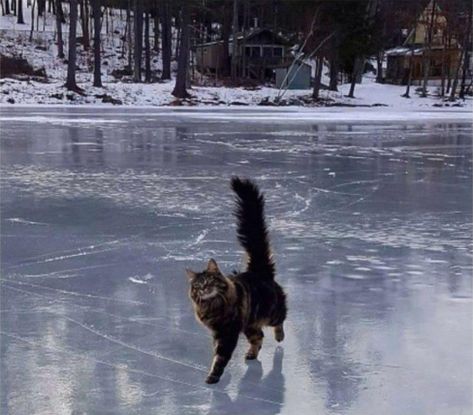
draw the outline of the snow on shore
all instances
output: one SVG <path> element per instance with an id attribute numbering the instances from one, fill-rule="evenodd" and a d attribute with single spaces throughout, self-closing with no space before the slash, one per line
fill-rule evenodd
<path id="1" fill-rule="evenodd" d="M 115 69 L 123 69 L 126 64 L 126 59 L 121 48 L 122 44 L 118 35 L 103 39 L 104 52 L 102 69 L 104 88 L 92 88 L 93 59 L 91 50 L 85 51 L 79 46 L 78 51 L 77 83 L 85 92 L 78 94 L 67 90 L 63 87 L 66 76 L 67 65 L 56 57 L 56 46 L 54 42 L 54 21 L 51 16 L 47 16 L 43 31 L 35 32 L 33 42 L 29 41 L 29 25 L 15 25 L 14 16 L 1 16 L 0 45 L 0 52 L 8 56 L 25 57 L 35 69 L 45 68 L 47 80 L 26 78 L 22 79 L 0 78 L 0 104 L 33 104 L 100 105 L 106 106 L 117 105 L 144 106 L 232 106 L 275 105 L 276 98 L 282 93 L 275 87 L 263 86 L 258 88 L 194 86 L 189 91 L 192 97 L 187 100 L 176 100 L 171 93 L 174 87 L 174 80 L 149 84 L 128 82 L 116 79 L 112 73 Z M 437 95 L 437 87 L 430 87 L 428 98 L 421 98 L 412 86 L 410 100 L 400 96 L 406 91 L 404 86 L 381 84 L 376 84 L 371 76 L 365 76 L 362 84 L 356 85 L 355 98 L 346 98 L 349 88 L 348 84 L 341 85 L 338 92 L 322 90 L 320 94 L 321 99 L 316 103 L 310 98 L 312 90 L 290 90 L 285 93 L 281 101 L 284 106 L 312 107 L 339 106 L 384 107 L 384 112 L 401 111 L 405 112 L 438 109 L 444 111 L 473 110 L 473 101 L 471 97 L 453 103 L 441 100 Z M 160 55 L 154 54 L 152 58 L 152 68 L 157 75 L 161 66 Z M 116 21 L 117 29 L 120 22 Z M 65 24 L 63 30 L 68 30 Z"/>

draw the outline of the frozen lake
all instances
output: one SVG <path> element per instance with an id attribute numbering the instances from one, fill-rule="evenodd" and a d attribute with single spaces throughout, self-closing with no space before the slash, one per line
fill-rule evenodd
<path id="1" fill-rule="evenodd" d="M 357 121 L 355 116 L 326 122 L 283 112 L 168 111 L 125 109 L 3 108 L 1 131 L 1 412 L 7 414 L 320 414 L 451 415 L 472 413 L 472 125 L 469 121 L 431 120 L 426 116 L 417 121 Z M 229 178 L 234 174 L 254 178 L 267 196 L 267 213 L 280 283 L 287 289 L 289 308 L 285 340 L 279 348 L 268 331 L 259 361 L 245 362 L 243 337 L 220 383 L 210 387 L 203 382 L 212 356 L 208 332 L 194 320 L 183 268 L 201 268 L 212 255 L 227 273 L 240 267 L 241 251 L 236 241 Z"/>

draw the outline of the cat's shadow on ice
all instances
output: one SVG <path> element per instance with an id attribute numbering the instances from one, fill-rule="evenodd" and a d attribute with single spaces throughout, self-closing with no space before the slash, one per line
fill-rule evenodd
<path id="1" fill-rule="evenodd" d="M 209 414 L 220 413 L 227 413 L 231 414 L 240 413 L 251 413 L 247 410 L 257 411 L 258 414 L 277 414 L 280 412 L 284 402 L 285 384 L 285 380 L 282 370 L 282 365 L 284 354 L 284 349 L 279 345 L 275 351 L 273 357 L 273 364 L 269 373 L 263 377 L 263 368 L 261 362 L 257 360 L 247 361 L 247 369 L 239 384 L 236 398 L 233 401 L 227 393 L 222 393 L 221 389 L 213 393 Z M 226 386 L 230 381 L 230 376 L 224 376 L 219 384 Z"/>

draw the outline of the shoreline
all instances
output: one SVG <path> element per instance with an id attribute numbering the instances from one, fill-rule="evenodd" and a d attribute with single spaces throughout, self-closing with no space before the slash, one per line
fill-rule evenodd
<path id="1" fill-rule="evenodd" d="M 386 107 L 310 107 L 284 106 L 280 107 L 251 105 L 245 106 L 203 106 L 173 106 L 93 104 L 12 104 L 0 103 L 0 122 L 37 118 L 39 114 L 18 114 L 16 110 L 25 109 L 32 109 L 38 111 L 44 111 L 46 117 L 49 110 L 61 110 L 59 116 L 74 115 L 99 109 L 103 110 L 104 114 L 95 112 L 86 114 L 94 119 L 109 114 L 119 113 L 123 110 L 129 111 L 129 116 L 187 116 L 193 118 L 220 120 L 229 119 L 234 121 L 255 122 L 271 120 L 276 123 L 311 122 L 315 121 L 326 122 L 405 122 L 448 121 L 473 123 L 472 113 L 470 109 L 453 108 L 447 111 L 439 108 L 402 110 Z M 143 110 L 147 110 L 147 114 L 139 113 Z M 9 116 L 9 112 L 15 115 Z M 281 118 L 282 113 L 285 117 Z"/>

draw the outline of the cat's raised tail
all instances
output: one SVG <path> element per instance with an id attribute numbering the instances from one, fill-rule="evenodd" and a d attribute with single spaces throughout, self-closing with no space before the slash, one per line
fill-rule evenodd
<path id="1" fill-rule="evenodd" d="M 231 180 L 231 186 L 237 197 L 237 206 L 235 211 L 235 215 L 237 219 L 237 236 L 240 243 L 245 250 L 248 256 L 248 271 L 255 273 L 261 278 L 274 279 L 275 271 L 275 267 L 272 258 L 271 249 L 264 214 L 264 198 L 256 185 L 249 180 L 233 177 Z"/>

